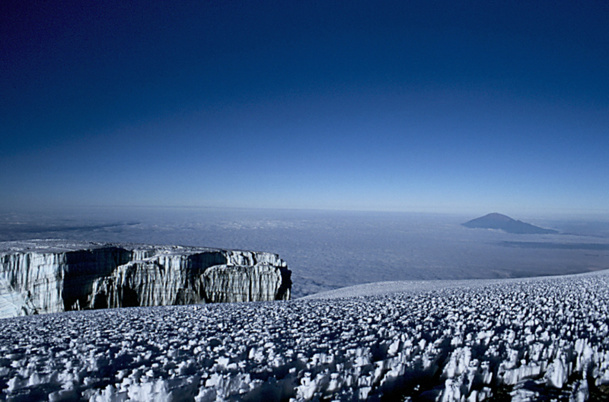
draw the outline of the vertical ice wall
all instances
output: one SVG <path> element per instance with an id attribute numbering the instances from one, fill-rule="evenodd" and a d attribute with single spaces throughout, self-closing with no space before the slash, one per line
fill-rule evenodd
<path id="1" fill-rule="evenodd" d="M 290 273 L 286 263 L 275 254 L 270 253 L 171 246 L 77 245 L 51 244 L 39 241 L 21 247 L 13 243 L 4 243 L 0 253 L 0 317 L 57 312 L 84 309 L 185 304 L 205 302 L 228 302 L 286 300 L 290 298 Z"/>

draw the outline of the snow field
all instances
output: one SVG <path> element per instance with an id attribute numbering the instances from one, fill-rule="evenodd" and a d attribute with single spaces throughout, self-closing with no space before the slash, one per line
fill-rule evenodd
<path id="1" fill-rule="evenodd" d="M 609 383 L 609 276 L 602 272 L 591 275 L 560 277 L 456 287 L 352 298 L 100 310 L 22 317 L 0 320 L 0 400 L 62 400 L 85 399 L 96 401 L 145 400 L 307 400 L 326 399 L 349 400 L 392 398 L 409 400 L 477 401 L 506 396 L 519 401 L 549 398 L 579 401 L 600 395 Z"/>

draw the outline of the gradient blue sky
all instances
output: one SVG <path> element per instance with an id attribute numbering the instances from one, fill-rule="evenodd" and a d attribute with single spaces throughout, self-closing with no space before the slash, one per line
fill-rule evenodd
<path id="1" fill-rule="evenodd" d="M 101 205 L 274 207 L 455 212 L 552 212 L 609 214 L 609 2 L 600 1 L 204 1 L 182 2 L 150 1 L 3 1 L 0 5 L 0 180 L 2 209 Z"/>

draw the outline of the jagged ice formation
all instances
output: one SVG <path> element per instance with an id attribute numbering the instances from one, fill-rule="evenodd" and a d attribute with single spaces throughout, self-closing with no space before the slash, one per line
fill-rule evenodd
<path id="1" fill-rule="evenodd" d="M 190 304 L 206 302 L 229 302 L 286 300 L 290 298 L 291 280 L 287 264 L 275 254 L 260 252 L 212 249 L 195 247 L 80 243 L 69 243 L 54 241 L 29 241 L 25 242 L 9 242 L 0 244 L 0 317 L 60 312 L 75 310 L 123 307 Z"/>
<path id="2" fill-rule="evenodd" d="M 418 289 L 407 282 L 402 291 L 383 295 L 310 300 L 302 299 L 279 303 L 240 303 L 100 310 L 14 318 L 0 320 L 0 400 L 28 400 L 35 399 L 111 401 L 134 400 L 182 400 L 209 401 L 240 400 L 395 400 L 466 401 L 502 400 L 523 401 L 554 400 L 606 400 L 609 388 L 609 274 L 604 271 L 592 274 L 503 281 L 473 281 L 459 286 Z"/>

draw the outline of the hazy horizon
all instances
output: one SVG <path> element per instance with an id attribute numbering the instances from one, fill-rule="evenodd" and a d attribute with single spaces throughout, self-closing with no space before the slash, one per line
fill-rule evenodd
<path id="1" fill-rule="evenodd" d="M 568 274 L 609 268 L 609 221 L 566 219 L 534 219 L 526 221 L 542 227 L 560 230 L 561 234 L 531 235 L 515 235 L 495 230 L 469 229 L 460 225 L 474 216 L 455 214 L 428 214 L 416 213 L 210 208 L 122 208 L 101 208 L 92 210 L 80 209 L 39 214 L 0 214 L 0 241 L 28 240 L 34 238 L 100 242 L 166 244 L 275 252 L 287 262 L 292 271 L 293 295 L 297 297 L 346 286 L 379 281 L 489 279 Z"/>

